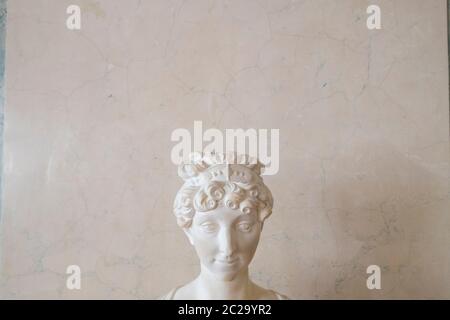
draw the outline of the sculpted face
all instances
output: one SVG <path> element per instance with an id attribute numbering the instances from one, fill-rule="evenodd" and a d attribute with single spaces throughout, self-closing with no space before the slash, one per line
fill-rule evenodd
<path id="1" fill-rule="evenodd" d="M 249 265 L 253 257 L 257 247 L 262 228 L 262 224 L 258 219 L 255 213 L 244 214 L 240 211 L 224 207 L 220 207 L 212 211 L 202 212 L 196 212 L 191 226 L 185 230 L 191 243 L 195 246 L 196 251 L 203 267 L 222 280 L 229 281 L 233 279 L 238 273 Z"/>

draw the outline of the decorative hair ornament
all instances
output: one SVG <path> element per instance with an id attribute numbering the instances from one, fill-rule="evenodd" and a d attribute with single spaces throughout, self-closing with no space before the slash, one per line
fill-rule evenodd
<path id="1" fill-rule="evenodd" d="M 179 226 L 185 228 L 189 227 L 196 212 L 205 212 L 212 211 L 220 206 L 229 208 L 233 210 L 239 210 L 244 214 L 256 213 L 260 221 L 264 221 L 272 212 L 273 200 L 270 190 L 265 185 L 261 176 L 261 170 L 264 166 L 256 159 L 245 155 L 208 153 L 196 153 L 190 155 L 190 160 L 180 165 L 178 169 L 179 175 L 185 182 L 177 194 L 174 203 L 174 210 Z"/>
<path id="2" fill-rule="evenodd" d="M 178 169 L 179 176 L 184 180 L 186 184 L 194 186 L 199 186 L 211 181 L 226 181 L 237 182 L 247 184 L 254 183 L 262 181 L 261 175 L 261 169 L 265 167 L 255 158 L 245 155 L 239 155 L 235 153 L 222 154 L 216 153 L 197 153 L 190 154 L 189 160 L 181 164 Z"/>

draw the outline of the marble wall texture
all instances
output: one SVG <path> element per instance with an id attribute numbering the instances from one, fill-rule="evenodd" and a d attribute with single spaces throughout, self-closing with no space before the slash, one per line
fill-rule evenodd
<path id="1" fill-rule="evenodd" d="M 5 51 L 6 29 L 6 19 L 7 15 L 6 0 L 0 0 L 0 168 L 2 167 L 2 163 L 3 155 L 2 157 L 3 147 L 3 126 L 4 104 L 5 84 L 4 80 L 5 66 Z M 1 191 L 2 185 L 1 181 L 2 177 L 2 173 L 0 170 L 0 209 L 1 207 Z M 1 220 L 1 208 L 0 210 L 0 222 Z"/>
<path id="2" fill-rule="evenodd" d="M 296 299 L 377 298 L 450 298 L 449 108 L 446 0 L 347 0 L 261 1 L 175 0 L 146 1 L 130 0 L 8 0 L 6 56 L 6 92 L 1 227 L 0 298 L 27 298 L 99 298 L 152 299 L 193 278 L 198 272 L 197 256 L 171 214 L 173 198 L 182 182 L 170 160 L 172 130 L 179 128 L 193 129 L 194 120 L 202 120 L 205 128 L 280 128 L 280 171 L 264 179 L 275 197 L 274 213 L 267 222 L 250 272 L 256 282 Z M 74 31 L 66 29 L 66 8 L 72 3 L 81 6 L 82 30 Z M 82 290 L 66 289 L 66 266 L 78 264 L 82 271 Z M 381 290 L 366 289 L 366 267 L 372 264 L 379 265 L 382 271 Z M 371 4 L 380 5 L 382 29 L 368 31 L 366 7 Z"/>

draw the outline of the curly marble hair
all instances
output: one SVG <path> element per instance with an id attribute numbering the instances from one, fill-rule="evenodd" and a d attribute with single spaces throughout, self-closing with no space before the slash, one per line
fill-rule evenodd
<path id="1" fill-rule="evenodd" d="M 244 214 L 256 213 L 261 223 L 272 213 L 273 201 L 271 192 L 265 185 L 261 176 L 261 170 L 264 166 L 256 159 L 245 155 L 212 153 L 208 154 L 196 153 L 189 162 L 183 163 L 178 167 L 178 175 L 185 181 L 175 198 L 173 209 L 178 225 L 183 228 L 189 228 L 196 212 L 209 212 L 220 206 L 240 211 Z"/>

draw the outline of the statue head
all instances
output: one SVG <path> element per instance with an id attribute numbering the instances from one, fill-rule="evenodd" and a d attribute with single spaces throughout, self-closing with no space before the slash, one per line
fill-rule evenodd
<path id="1" fill-rule="evenodd" d="M 178 225 L 183 229 L 191 243 L 195 248 L 202 266 L 202 272 L 208 272 L 221 280 L 232 280 L 242 270 L 247 268 L 253 257 L 257 247 L 265 219 L 271 214 L 273 203 L 271 192 L 263 182 L 261 175 L 262 164 L 258 161 L 245 155 L 229 154 L 196 154 L 189 161 L 179 166 L 178 174 L 185 182 L 177 194 L 174 203 L 174 212 L 176 216 Z"/>

